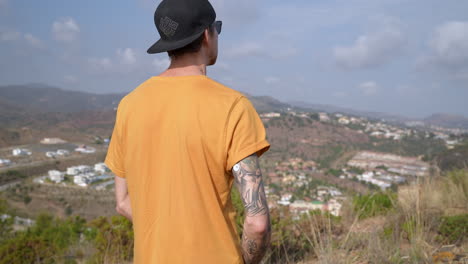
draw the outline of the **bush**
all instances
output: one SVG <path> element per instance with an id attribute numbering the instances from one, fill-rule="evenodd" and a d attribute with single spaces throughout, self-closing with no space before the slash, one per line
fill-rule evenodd
<path id="1" fill-rule="evenodd" d="M 378 215 L 382 215 L 395 208 L 396 194 L 389 192 L 384 193 L 378 192 L 380 193 L 376 193 L 368 195 L 360 195 L 354 197 L 353 202 L 354 211 L 359 214 L 357 216 L 361 219 Z"/>
<path id="2" fill-rule="evenodd" d="M 448 180 L 450 180 L 454 184 L 460 188 L 464 195 L 465 199 L 468 199 L 468 172 L 465 168 L 465 170 L 461 169 L 455 169 L 450 171 L 446 173 Z"/>
<path id="3" fill-rule="evenodd" d="M 124 263 L 132 260 L 133 256 L 134 236 L 132 222 L 121 216 L 112 216 L 110 219 L 105 217 L 100 217 L 94 220 L 89 224 L 91 228 L 86 235 L 88 237 L 93 238 L 94 245 L 97 250 L 96 254 L 92 257 L 93 263 L 104 263 L 105 258 L 110 263 Z"/>
<path id="4" fill-rule="evenodd" d="M 58 259 L 63 257 L 68 247 L 79 240 L 79 236 L 84 230 L 85 220 L 79 217 L 71 218 L 64 220 L 55 219 L 51 215 L 43 214 L 36 219 L 35 225 L 23 232 L 18 232 L 10 238 L 2 242 L 0 246 L 0 263 L 56 263 Z"/>
<path id="5" fill-rule="evenodd" d="M 24 204 L 29 204 L 31 202 L 32 198 L 30 196 L 26 195 L 23 199 Z"/>
<path id="6" fill-rule="evenodd" d="M 466 238 L 468 234 L 468 214 L 461 214 L 463 215 L 448 216 L 442 217 L 441 223 L 438 231 L 440 235 L 450 243 L 455 243 L 460 241 Z"/>

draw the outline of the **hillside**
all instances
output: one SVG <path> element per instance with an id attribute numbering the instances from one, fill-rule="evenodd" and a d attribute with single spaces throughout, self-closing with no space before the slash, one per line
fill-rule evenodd
<path id="1" fill-rule="evenodd" d="M 11 105 L 20 106 L 25 109 L 30 111 L 53 112 L 73 112 L 108 109 L 115 107 L 120 100 L 125 94 L 95 94 L 83 92 L 66 90 L 39 84 L 33 84 L 31 85 L 18 85 L 0 86 L 0 110 L 5 109 L 2 105 L 6 102 Z"/>
<path id="2" fill-rule="evenodd" d="M 444 113 L 435 113 L 430 116 L 424 119 L 423 121 L 427 124 L 437 126 L 456 128 L 468 128 L 468 118 L 465 117 L 461 115 L 456 115 Z"/>
<path id="3" fill-rule="evenodd" d="M 385 122 L 393 123 L 401 125 L 405 124 L 405 122 L 418 121 L 423 122 L 424 125 L 429 126 L 431 125 L 449 128 L 459 128 L 468 129 L 468 118 L 461 115 L 457 115 L 445 113 L 435 113 L 427 117 L 421 119 L 406 117 L 405 116 L 379 112 L 365 111 L 322 104 L 314 104 L 301 101 L 291 101 L 290 104 L 305 110 L 312 111 L 321 111 L 329 113 L 344 113 L 349 115 L 365 117 L 374 120 L 385 120 Z"/>
<path id="4" fill-rule="evenodd" d="M 0 124 L 0 147 L 10 146 L 30 143 L 39 141 L 42 137 L 59 137 L 69 140 L 81 139 L 93 135 L 108 137 L 112 130 L 115 118 L 115 113 L 114 109 L 126 94 L 95 94 L 83 92 L 65 90 L 44 85 L 34 84 L 32 85 L 20 85 L 0 86 Z M 268 96 L 251 96 L 245 93 L 259 112 L 284 110 L 290 106 Z"/>

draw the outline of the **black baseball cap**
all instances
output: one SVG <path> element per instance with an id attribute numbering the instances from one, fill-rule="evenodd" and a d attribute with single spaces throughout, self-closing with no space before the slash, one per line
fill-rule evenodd
<path id="1" fill-rule="evenodd" d="M 146 51 L 150 54 L 164 52 L 181 48 L 191 43 L 201 36 L 205 30 L 207 28 L 216 20 L 216 14 L 214 9 L 208 0 L 163 0 L 158 6 L 154 15 L 154 22 L 161 38 Z"/>

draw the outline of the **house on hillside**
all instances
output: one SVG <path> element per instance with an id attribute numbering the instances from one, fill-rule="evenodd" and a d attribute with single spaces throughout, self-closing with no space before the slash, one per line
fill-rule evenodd
<path id="1" fill-rule="evenodd" d="M 12 154 L 15 156 L 27 156 L 32 154 L 32 152 L 26 149 L 24 149 L 16 148 L 12 150 Z"/>
<path id="2" fill-rule="evenodd" d="M 61 172 L 57 170 L 50 170 L 48 171 L 49 179 L 52 181 L 56 183 L 59 183 L 63 181 L 64 179 L 64 173 Z"/>
<path id="3" fill-rule="evenodd" d="M 0 167 L 7 166 L 9 166 L 11 163 L 12 162 L 8 159 L 0 159 Z"/>
<path id="4" fill-rule="evenodd" d="M 109 171 L 106 165 L 107 164 L 100 162 L 102 163 L 98 163 L 94 165 L 94 170 L 97 172 L 104 173 Z"/>

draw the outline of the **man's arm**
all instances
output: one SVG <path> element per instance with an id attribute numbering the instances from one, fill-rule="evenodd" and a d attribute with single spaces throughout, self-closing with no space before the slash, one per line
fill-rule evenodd
<path id="1" fill-rule="evenodd" d="M 243 229 L 242 240 L 243 257 L 246 264 L 255 263 L 259 263 L 263 257 L 270 242 L 271 228 L 269 211 L 265 194 L 262 177 L 257 155 L 253 154 L 245 158 L 233 166 L 232 171 L 238 189 L 245 208 L 245 217 Z"/>
<path id="2" fill-rule="evenodd" d="M 123 216 L 124 216 L 131 221 L 132 221 L 132 213 L 130 201 L 130 198 L 128 194 L 128 189 L 126 179 L 121 177 L 115 176 L 115 192 L 117 205 L 116 206 L 116 211 Z"/>

